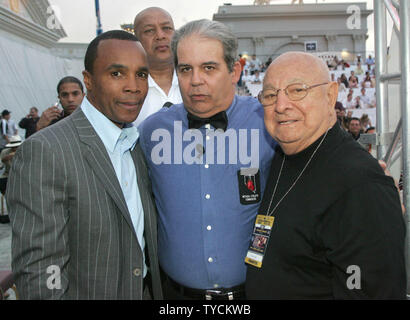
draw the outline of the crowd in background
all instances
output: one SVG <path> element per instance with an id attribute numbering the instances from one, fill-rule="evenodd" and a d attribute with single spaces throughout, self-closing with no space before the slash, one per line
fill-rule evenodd
<path id="1" fill-rule="evenodd" d="M 333 62 L 328 64 L 332 79 L 332 81 L 337 81 L 339 85 L 339 90 L 338 101 L 340 101 L 345 109 L 361 109 L 376 108 L 375 85 L 374 59 L 370 54 L 365 62 L 365 67 L 362 66 L 361 56 L 359 55 L 354 65 L 349 65 L 343 60 L 339 61 L 337 57 L 334 57 Z M 348 74 L 349 78 L 345 75 Z"/>
<path id="2" fill-rule="evenodd" d="M 369 115 L 371 111 L 354 115 L 356 109 L 372 109 L 376 107 L 375 78 L 375 60 L 370 54 L 364 62 L 359 54 L 355 61 L 351 64 L 335 56 L 327 62 L 332 81 L 338 81 L 338 100 L 335 107 L 339 123 L 343 129 L 350 133 L 355 140 L 360 139 L 360 134 L 367 133 L 375 133 L 375 128 Z M 261 89 L 265 71 L 272 61 L 270 57 L 264 64 L 254 55 L 248 58 L 239 55 L 239 60 L 242 66 L 242 75 L 238 84 L 239 88 L 245 88 L 244 94 L 256 96 Z M 371 151 L 371 145 L 369 145 L 367 150 Z"/>
<path id="3" fill-rule="evenodd" d="M 374 58 L 370 54 L 364 62 L 359 54 L 356 60 L 351 64 L 342 59 L 340 59 L 336 56 L 331 60 L 327 62 L 331 76 L 331 81 L 337 81 L 339 85 L 339 91 L 338 100 L 346 110 L 375 108 L 376 107 Z M 239 88 L 244 88 L 244 94 L 256 96 L 259 91 L 263 81 L 265 71 L 272 61 L 270 57 L 264 64 L 254 55 L 248 58 L 239 55 L 239 60 L 242 66 L 242 74 L 238 84 Z"/>
<path id="4" fill-rule="evenodd" d="M 374 65 L 375 61 L 370 54 L 365 61 L 366 71 L 363 70 L 361 56 L 359 55 L 352 66 L 347 63 L 343 60 L 339 60 L 336 56 L 332 61 L 328 62 L 328 65 L 332 81 L 337 81 L 339 86 L 338 100 L 335 106 L 338 120 L 342 128 L 349 132 L 355 140 L 359 139 L 361 133 L 375 133 L 375 128 L 368 114 L 363 112 L 359 118 L 353 115 L 355 109 L 370 109 L 376 107 L 375 76 Z M 348 79 L 344 73 L 350 72 L 350 76 Z M 372 146 L 369 146 L 369 152 Z"/>
<path id="5" fill-rule="evenodd" d="M 239 55 L 239 61 L 242 67 L 242 73 L 238 85 L 239 87 L 243 87 L 250 83 L 255 84 L 262 84 L 263 79 L 264 75 L 264 72 L 269 66 L 272 61 L 272 59 L 270 56 L 265 63 L 262 63 L 259 58 L 257 58 L 255 54 L 248 59 L 240 54 Z"/>

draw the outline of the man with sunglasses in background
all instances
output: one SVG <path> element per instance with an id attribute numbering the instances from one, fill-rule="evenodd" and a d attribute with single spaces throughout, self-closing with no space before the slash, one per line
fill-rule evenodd
<path id="1" fill-rule="evenodd" d="M 264 118 L 266 129 L 281 147 L 276 149 L 246 260 L 249 265 L 246 282 L 246 291 L 248 299 L 406 299 L 406 279 L 404 250 L 405 226 L 400 205 L 400 200 L 392 178 L 385 175 L 377 161 L 342 129 L 337 121 L 334 107 L 338 93 L 337 82 L 331 82 L 327 66 L 319 59 L 309 54 L 290 52 L 282 55 L 271 64 L 266 73 L 259 99 L 264 108 Z"/>

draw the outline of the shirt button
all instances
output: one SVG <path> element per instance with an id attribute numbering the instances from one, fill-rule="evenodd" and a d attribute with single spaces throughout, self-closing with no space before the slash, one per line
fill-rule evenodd
<path id="1" fill-rule="evenodd" d="M 206 140 L 210 140 L 210 136 L 206 136 Z"/>
<path id="2" fill-rule="evenodd" d="M 128 186 L 128 182 L 126 182 L 124 183 L 126 187 Z"/>
<path id="3" fill-rule="evenodd" d="M 209 263 L 212 263 L 213 262 L 213 258 L 211 257 L 209 257 L 208 260 Z"/>
<path id="4" fill-rule="evenodd" d="M 209 165 L 207 164 L 205 164 L 205 168 L 208 169 L 209 167 Z"/>
<path id="5" fill-rule="evenodd" d="M 212 228 L 209 224 L 207 227 L 208 232 L 209 231 L 213 230 L 212 229 Z"/>
<path id="6" fill-rule="evenodd" d="M 210 197 L 210 194 L 206 194 L 205 198 L 208 199 L 210 199 L 211 195 Z"/>
<path id="7" fill-rule="evenodd" d="M 134 276 L 138 277 L 141 276 L 141 269 L 139 268 L 135 268 L 133 271 Z"/>
<path id="8" fill-rule="evenodd" d="M 210 128 L 210 124 L 205 124 L 205 128 L 209 130 Z"/>

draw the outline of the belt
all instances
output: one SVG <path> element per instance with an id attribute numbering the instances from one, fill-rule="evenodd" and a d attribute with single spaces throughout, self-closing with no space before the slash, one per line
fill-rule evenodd
<path id="1" fill-rule="evenodd" d="M 186 287 L 178 283 L 171 278 L 162 271 L 164 277 L 171 285 L 174 289 L 182 295 L 188 297 L 192 299 L 201 300 L 241 300 L 246 299 L 245 292 L 245 288 L 244 284 L 239 285 L 231 288 L 202 289 L 198 289 Z"/>

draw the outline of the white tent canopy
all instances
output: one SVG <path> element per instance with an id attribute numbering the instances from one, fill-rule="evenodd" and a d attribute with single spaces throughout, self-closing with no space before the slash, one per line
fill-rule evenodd
<path id="1" fill-rule="evenodd" d="M 49 5 L 48 0 L 41 0 L 34 2 L 28 2 L 13 10 L 7 6 L 8 2 L 0 2 L 0 112 L 6 109 L 10 111 L 12 119 L 17 123 L 28 114 L 30 107 L 35 106 L 41 112 L 58 101 L 56 87 L 60 79 L 66 76 L 74 76 L 82 80 L 83 58 L 78 55 L 68 58 L 58 52 L 62 50 L 57 41 L 66 35 L 63 29 L 48 29 L 46 23 L 47 18 L 46 9 Z M 24 130 L 20 128 L 19 135 L 24 137 Z M 32 12 L 38 12 L 33 16 L 27 16 Z"/>
<path id="2" fill-rule="evenodd" d="M 1 60 L 0 67 L 0 105 L 1 110 L 8 109 L 12 114 L 12 118 L 17 122 L 28 113 L 30 107 L 35 106 L 42 111 L 58 101 L 56 87 L 59 80 L 65 76 L 70 75 L 75 76 L 82 80 L 81 72 L 83 69 L 82 61 L 65 59 L 53 55 L 50 50 L 25 43 L 9 39 L 0 32 L 0 56 Z"/>

